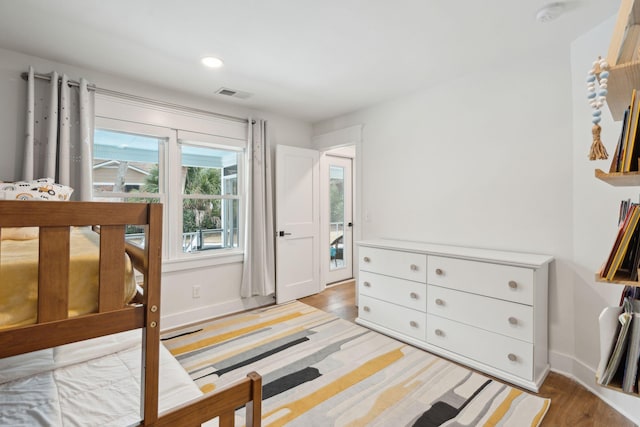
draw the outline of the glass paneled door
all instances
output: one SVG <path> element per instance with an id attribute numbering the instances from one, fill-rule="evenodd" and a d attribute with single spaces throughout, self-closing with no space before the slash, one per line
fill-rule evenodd
<path id="1" fill-rule="evenodd" d="M 332 156 L 328 155 L 326 164 L 328 168 L 328 218 L 329 222 L 328 233 L 329 248 L 326 253 L 329 258 L 329 266 L 327 274 L 327 283 L 333 283 L 353 278 L 352 257 L 353 226 L 352 221 L 352 159 Z"/>

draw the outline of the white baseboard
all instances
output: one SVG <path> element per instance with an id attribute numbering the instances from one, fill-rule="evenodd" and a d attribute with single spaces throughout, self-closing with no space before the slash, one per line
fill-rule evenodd
<path id="1" fill-rule="evenodd" d="M 640 424 L 640 397 L 636 397 L 622 393 L 597 385 L 595 378 L 595 368 L 592 368 L 583 362 L 571 356 L 561 353 L 549 351 L 549 359 L 552 371 L 572 379 L 600 398 L 610 406 L 636 424 Z"/>
<path id="2" fill-rule="evenodd" d="M 194 309 L 164 316 L 161 317 L 161 328 L 163 331 L 180 327 L 221 316 L 252 309 L 259 307 L 273 304 L 276 300 L 271 296 L 266 297 L 255 297 L 233 300 Z"/>

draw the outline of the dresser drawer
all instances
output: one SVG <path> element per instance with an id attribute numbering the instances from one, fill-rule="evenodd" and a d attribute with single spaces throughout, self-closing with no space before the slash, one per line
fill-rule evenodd
<path id="1" fill-rule="evenodd" d="M 427 286 L 426 284 L 368 272 L 361 271 L 359 275 L 359 286 L 358 290 L 361 295 L 365 295 L 423 312 L 425 312 L 427 307 L 426 292 Z"/>
<path id="2" fill-rule="evenodd" d="M 377 273 L 419 282 L 426 283 L 427 271 L 427 256 L 422 254 L 361 246 L 359 249 L 359 270 Z"/>
<path id="3" fill-rule="evenodd" d="M 431 315 L 427 315 L 428 328 L 427 333 L 427 343 L 442 348 L 509 373 L 528 380 L 533 380 L 533 344 L 525 342 L 446 319 Z"/>
<path id="4" fill-rule="evenodd" d="M 533 307 L 526 305 L 477 295 L 431 285 L 427 285 L 427 313 L 445 318 L 528 342 L 533 342 Z"/>
<path id="5" fill-rule="evenodd" d="M 497 264 L 435 256 L 428 256 L 428 283 L 439 286 L 497 298 L 529 305 L 533 305 L 533 292 L 534 274 L 532 269 Z"/>
<path id="6" fill-rule="evenodd" d="M 362 295 L 359 300 L 358 314 L 358 318 L 372 322 L 425 342 L 426 320 L 426 313 L 410 309 Z"/>

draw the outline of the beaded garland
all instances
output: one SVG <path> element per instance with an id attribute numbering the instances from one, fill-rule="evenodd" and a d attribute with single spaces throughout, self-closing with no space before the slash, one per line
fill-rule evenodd
<path id="1" fill-rule="evenodd" d="M 592 132 L 593 140 L 589 156 L 589 160 L 608 159 L 608 154 L 600 138 L 601 128 L 599 124 L 602 117 L 602 113 L 601 108 L 606 101 L 608 77 L 609 77 L 608 64 L 603 58 L 599 57 L 593 63 L 587 77 L 587 96 L 589 103 L 593 110 L 592 115 L 592 124 L 593 122 Z"/>

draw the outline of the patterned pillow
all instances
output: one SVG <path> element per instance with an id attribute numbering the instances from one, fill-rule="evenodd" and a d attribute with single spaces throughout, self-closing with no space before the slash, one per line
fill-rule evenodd
<path id="1" fill-rule="evenodd" d="M 13 200 L 30 200 L 53 201 L 64 201 L 68 200 L 73 192 L 72 188 L 67 186 L 55 183 L 52 178 L 43 178 L 38 180 L 0 183 L 0 199 Z M 29 240 L 38 238 L 39 231 L 38 227 L 18 227 L 14 228 L 8 227 L 2 229 L 1 236 L 1 240 Z"/>
<path id="2" fill-rule="evenodd" d="M 0 192 L 5 196 L 1 198 L 8 200 L 37 200 L 64 201 L 68 200 L 73 192 L 72 188 L 61 184 L 55 183 L 52 178 L 43 178 L 38 180 L 28 181 L 21 181 L 10 183 L 0 183 Z"/>

